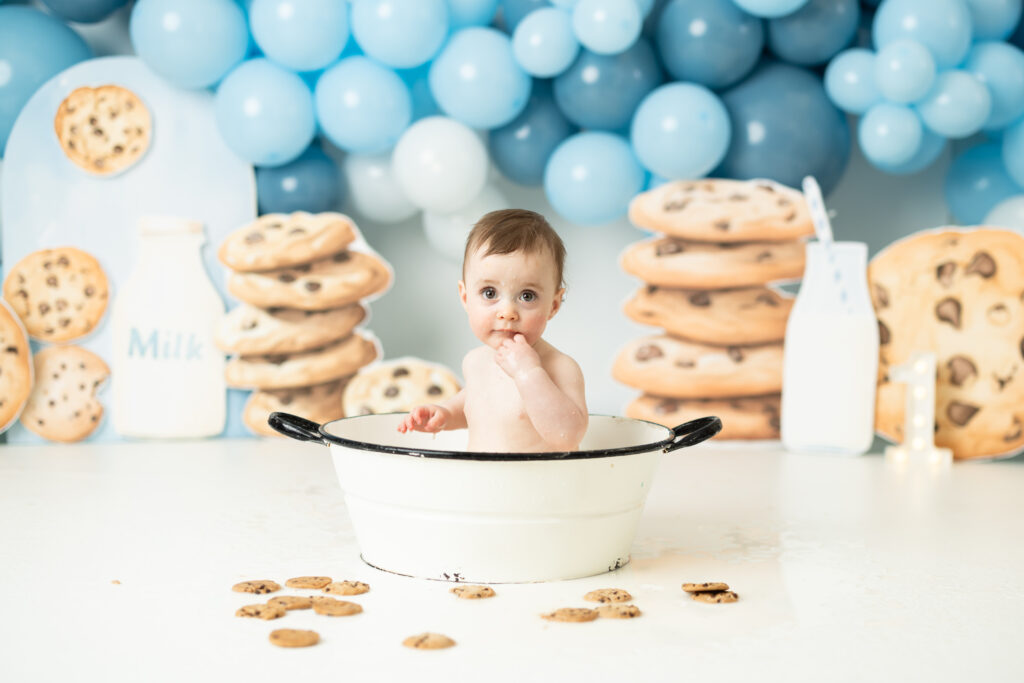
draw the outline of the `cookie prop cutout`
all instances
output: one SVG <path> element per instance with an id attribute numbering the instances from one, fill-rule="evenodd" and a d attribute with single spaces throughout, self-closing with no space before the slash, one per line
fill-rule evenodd
<path id="1" fill-rule="evenodd" d="M 91 332 L 99 323 L 107 308 L 109 296 L 109 284 L 105 273 L 96 259 L 88 253 L 73 247 L 59 247 L 35 251 L 25 256 L 11 267 L 3 285 L 3 296 L 17 314 L 31 337 L 45 342 L 65 342 L 77 339 Z"/>
<path id="2" fill-rule="evenodd" d="M 34 364 L 35 384 L 19 420 L 26 428 L 47 440 L 61 442 L 76 442 L 88 437 L 100 424 L 105 410 L 95 394 L 109 376 L 110 370 L 104 361 L 94 353 L 78 346 L 53 346 L 38 352 L 33 359 Z"/>
<path id="3" fill-rule="evenodd" d="M 919 233 L 894 243 L 875 256 L 868 266 L 869 287 L 879 324 L 880 350 L 875 426 L 878 433 L 896 443 L 904 440 L 905 385 L 890 380 L 889 369 L 907 362 L 915 351 L 930 351 L 936 355 L 937 367 L 934 441 L 937 446 L 951 448 L 956 459 L 989 458 L 1013 455 L 1024 448 L 1024 236 L 1011 231 L 983 227 L 968 229 L 945 228 Z"/>
<path id="4" fill-rule="evenodd" d="M 34 370 L 28 336 L 20 320 L 7 303 L 0 300 L 0 434 L 10 427 L 20 415 L 30 395 L 32 388 Z"/>
<path id="5" fill-rule="evenodd" d="M 345 416 L 352 416 L 407 411 L 418 405 L 426 403 L 437 403 L 455 395 L 462 387 L 452 371 L 444 366 L 413 357 L 404 357 L 364 367 L 349 382 L 344 391 L 343 404 Z"/>
<path id="6" fill-rule="evenodd" d="M 773 285 L 801 279 L 806 261 L 805 238 L 813 234 L 813 223 L 803 193 L 768 180 L 739 181 L 719 179 L 670 182 L 635 197 L 630 206 L 630 221 L 655 235 L 626 247 L 619 262 L 624 271 L 644 282 L 623 307 L 629 319 L 662 331 L 627 343 L 614 362 L 613 378 L 642 392 L 626 407 L 626 415 L 672 427 L 698 417 L 717 414 L 724 422 L 718 440 L 779 439 L 784 333 L 795 299 Z"/>
<path id="7" fill-rule="evenodd" d="M 104 85 L 97 88 L 81 87 L 71 92 L 58 108 L 54 121 L 54 127 L 58 141 L 67 158 L 88 173 L 99 176 L 111 176 L 127 169 L 139 161 L 148 149 L 152 134 L 152 120 L 148 109 L 134 92 L 116 85 Z"/>
<path id="8" fill-rule="evenodd" d="M 243 423 L 254 433 L 263 436 L 281 436 L 268 425 L 268 418 L 274 412 L 287 412 L 322 424 L 344 417 L 342 402 L 343 391 L 349 379 L 347 377 L 322 384 L 282 389 L 271 389 L 252 391 L 243 409 Z"/>
<path id="9" fill-rule="evenodd" d="M 237 272 L 248 272 L 273 270 L 310 263 L 327 254 L 335 254 L 341 252 L 356 239 L 355 225 L 349 217 L 339 213 L 329 212 L 314 214 L 299 211 L 289 214 L 268 214 L 261 216 L 254 222 L 231 233 L 220 246 L 218 257 L 225 266 Z"/>

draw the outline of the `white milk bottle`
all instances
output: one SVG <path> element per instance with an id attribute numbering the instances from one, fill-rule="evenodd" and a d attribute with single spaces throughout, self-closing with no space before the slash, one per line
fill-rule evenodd
<path id="1" fill-rule="evenodd" d="M 857 242 L 834 242 L 828 247 L 819 241 L 806 244 L 807 262 L 804 277 L 786 327 L 781 410 L 781 438 L 786 449 L 820 451 L 856 455 L 866 452 L 872 444 L 879 346 L 878 324 L 869 296 L 866 271 L 868 245 Z"/>
<path id="2" fill-rule="evenodd" d="M 200 250 L 205 241 L 202 222 L 174 217 L 156 216 L 140 219 L 138 249 L 133 271 L 115 294 L 112 317 L 113 349 L 112 379 L 114 428 L 121 436 L 144 438 L 193 438 L 215 436 L 224 430 L 226 411 L 225 355 L 214 345 L 214 332 L 226 308 L 205 270 Z"/>

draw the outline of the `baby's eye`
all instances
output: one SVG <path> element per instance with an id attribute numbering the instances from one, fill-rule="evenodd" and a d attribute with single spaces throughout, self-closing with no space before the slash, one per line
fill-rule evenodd
<path id="1" fill-rule="evenodd" d="M 524 302 L 529 303 L 536 301 L 537 297 L 536 293 L 530 290 L 526 290 L 521 294 L 521 298 Z"/>
<path id="2" fill-rule="evenodd" d="M 489 300 L 493 299 L 497 297 L 497 293 L 495 288 L 491 287 L 487 287 L 480 291 L 483 298 Z"/>

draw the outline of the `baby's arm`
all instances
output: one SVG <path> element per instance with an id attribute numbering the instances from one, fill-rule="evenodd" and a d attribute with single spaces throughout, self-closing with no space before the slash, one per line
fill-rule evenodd
<path id="1" fill-rule="evenodd" d="M 453 430 L 467 427 L 464 409 L 465 401 L 465 389 L 461 389 L 457 394 L 438 404 L 428 404 L 415 407 L 398 426 L 397 430 L 402 433 L 409 431 L 437 432 L 443 430 Z"/>

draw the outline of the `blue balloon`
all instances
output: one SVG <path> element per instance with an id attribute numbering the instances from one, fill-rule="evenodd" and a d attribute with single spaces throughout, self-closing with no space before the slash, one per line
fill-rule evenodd
<path id="1" fill-rule="evenodd" d="M 704 177 L 720 163 L 729 147 L 731 131 L 728 113 L 719 98 L 707 88 L 696 84 L 675 82 L 661 86 L 648 94 L 640 104 L 633 119 L 631 129 L 631 141 L 637 156 L 645 168 L 658 175 L 674 179 L 688 179 Z"/>
<path id="2" fill-rule="evenodd" d="M 535 82 L 527 107 L 511 123 L 491 131 L 488 142 L 491 157 L 495 165 L 504 176 L 516 183 L 527 186 L 537 186 L 543 183 L 545 167 L 554 149 L 564 140 L 577 131 L 553 101 L 549 81 L 539 81 Z"/>
<path id="3" fill-rule="evenodd" d="M 572 29 L 572 19 L 568 13 L 559 8 L 549 7 L 534 11 L 520 22 L 513 34 L 513 49 L 516 60 L 531 75 L 543 78 L 553 77 L 565 71 L 575 59 L 581 47 Z"/>
<path id="4" fill-rule="evenodd" d="M 911 40 L 901 39 L 890 43 L 877 52 L 875 62 L 874 73 L 876 86 L 885 98 L 895 103 L 908 103 L 917 101 L 926 95 L 934 83 L 936 75 L 936 68 L 933 56 L 924 45 Z"/>
<path id="5" fill-rule="evenodd" d="M 185 88 L 203 88 L 215 84 L 244 59 L 248 49 L 249 34 L 244 11 L 233 0 L 139 0 L 132 10 L 129 27 L 132 46 L 139 57 L 154 71 L 176 85 Z"/>
<path id="6" fill-rule="evenodd" d="M 895 175 L 907 175 L 916 173 L 931 165 L 945 149 L 948 143 L 946 139 L 933 133 L 926 128 L 922 128 L 921 141 L 913 157 L 908 161 L 898 165 L 890 165 L 875 162 L 875 165 L 887 173 Z"/>
<path id="7" fill-rule="evenodd" d="M 968 8 L 971 18 L 974 41 L 997 40 L 1005 40 L 1013 33 L 1020 20 L 1022 12 L 1022 0 L 968 0 Z"/>
<path id="8" fill-rule="evenodd" d="M 827 96 L 819 78 L 805 69 L 777 62 L 765 62 L 749 78 L 722 94 L 723 101 L 730 114 L 733 133 L 729 150 L 718 170 L 726 176 L 737 179 L 769 178 L 792 187 L 800 187 L 804 176 L 811 175 L 818 180 L 823 192 L 827 193 L 837 184 L 846 166 L 850 151 L 850 133 L 845 116 L 837 110 Z"/>
<path id="9" fill-rule="evenodd" d="M 499 0 L 447 0 L 450 27 L 452 31 L 471 26 L 488 26 L 494 18 L 498 8 Z"/>
<path id="10" fill-rule="evenodd" d="M 992 99 L 992 109 L 983 127 L 990 129 L 1003 128 L 1024 114 L 1024 51 L 1013 45 L 1000 41 L 982 41 L 973 45 L 962 68 L 974 76 L 989 89 Z"/>
<path id="11" fill-rule="evenodd" d="M 743 12 L 730 0 L 669 0 L 660 11 L 656 32 L 657 48 L 666 69 L 675 80 L 696 82 L 713 89 L 720 89 L 735 84 L 752 70 L 760 58 L 765 39 L 763 21 Z"/>
<path id="12" fill-rule="evenodd" d="M 970 148 L 953 160 L 947 173 L 944 185 L 945 196 L 950 210 L 961 224 L 973 225 L 980 224 L 995 205 L 1007 198 L 1021 193 L 1021 187 L 1014 182 L 1003 164 L 1000 146 L 994 143 L 985 143 Z"/>
<path id="13" fill-rule="evenodd" d="M 834 104 L 848 113 L 862 114 L 883 98 L 875 82 L 875 71 L 876 55 L 866 48 L 852 48 L 842 52 L 833 59 L 826 68 L 824 79 L 826 93 Z"/>
<path id="14" fill-rule="evenodd" d="M 338 59 L 349 37 L 349 26 L 347 4 L 328 0 L 306 0 L 300 3 L 289 0 L 252 0 L 249 9 L 249 19 L 253 36 L 263 53 L 270 59 L 294 71 L 307 71 L 321 69 Z"/>
<path id="15" fill-rule="evenodd" d="M 409 89 L 395 72 L 365 56 L 354 56 L 341 61 L 327 69 L 317 82 L 315 93 L 315 103 L 317 119 L 326 136 L 337 146 L 347 151 L 357 153 L 371 153 L 383 151 L 393 146 L 411 121 L 412 105 Z"/>
<path id="16" fill-rule="evenodd" d="M 9 6 L 0 8 L 0 156 L 2 156 L 9 135 L 19 113 L 35 91 L 54 75 L 79 62 L 92 57 L 92 52 L 84 40 L 73 30 L 57 19 L 34 8 Z"/>
<path id="17" fill-rule="evenodd" d="M 554 93 L 557 104 L 569 120 L 583 128 L 617 131 L 627 127 L 639 103 L 649 92 L 662 83 L 663 76 L 653 50 L 646 40 L 640 38 L 630 49 L 618 55 L 599 55 L 583 49 L 571 67 L 554 79 Z"/>
<path id="18" fill-rule="evenodd" d="M 504 34 L 492 28 L 470 27 L 459 31 L 453 35 L 431 66 L 429 74 L 430 87 L 438 106 L 451 117 L 473 128 L 491 129 L 507 124 L 525 108 L 530 92 L 532 81 L 515 60 L 510 39 Z"/>
<path id="19" fill-rule="evenodd" d="M 502 0 L 501 5 L 504 28 L 507 33 L 512 34 L 524 17 L 538 9 L 551 6 L 548 0 Z"/>
<path id="20" fill-rule="evenodd" d="M 992 108 L 992 97 L 987 87 L 972 74 L 961 70 L 949 70 L 939 74 L 930 92 L 915 105 L 926 126 L 934 132 L 945 137 L 955 139 L 969 136 L 981 130 L 990 115 Z"/>
<path id="21" fill-rule="evenodd" d="M 890 166 L 899 166 L 908 162 L 914 157 L 920 146 L 923 133 L 923 127 L 916 113 L 908 106 L 884 102 L 874 105 L 860 120 L 858 126 L 858 139 L 865 157 L 875 165 Z"/>
<path id="22" fill-rule="evenodd" d="M 1024 187 L 1024 118 L 1004 129 L 1001 145 L 1003 162 L 1009 174 L 1019 186 Z"/>
<path id="23" fill-rule="evenodd" d="M 126 5 L 129 0 L 41 0 L 44 4 L 63 20 L 79 23 L 95 23 L 105 19 L 118 9 Z"/>
<path id="24" fill-rule="evenodd" d="M 309 145 L 314 136 L 316 128 L 312 93 L 300 77 L 264 58 L 258 58 L 242 63 L 222 80 L 215 94 L 215 117 L 221 135 L 228 147 L 240 157 L 256 165 L 275 166 L 287 163 L 297 158 Z"/>
<path id="25" fill-rule="evenodd" d="M 825 63 L 854 40 L 859 24 L 860 12 L 857 0 L 809 0 L 803 7 L 788 15 L 770 20 L 768 24 L 768 42 L 773 53 L 787 62 L 807 66 L 817 65 Z"/>
<path id="26" fill-rule="evenodd" d="M 553 208 L 563 217 L 572 222 L 583 225 L 600 225 L 625 216 L 631 199 L 643 189 L 646 180 L 645 173 L 627 141 L 620 136 L 605 132 L 589 131 L 570 136 L 556 148 L 548 162 L 544 177 L 545 193 Z"/>
<path id="27" fill-rule="evenodd" d="M 926 46 L 933 55 L 938 69 L 950 68 L 959 64 L 966 55 L 971 43 L 972 33 L 971 18 L 965 0 L 887 0 L 878 7 L 873 26 L 873 38 L 876 49 L 881 49 L 893 41 L 905 38 L 916 41 Z"/>
<path id="28" fill-rule="evenodd" d="M 256 167 L 256 173 L 258 204 L 260 213 L 289 213 L 297 211 L 316 213 L 337 210 L 343 202 L 341 175 L 335 162 L 314 143 L 294 161 L 278 167 Z"/>
<path id="29" fill-rule="evenodd" d="M 444 43 L 449 31 L 449 15 L 445 0 L 353 0 L 351 21 L 353 35 L 367 55 L 389 66 L 397 68 L 410 68 L 426 63 L 436 56 Z"/>
<path id="30" fill-rule="evenodd" d="M 765 18 L 775 18 L 785 16 L 798 10 L 806 4 L 809 0 L 733 0 L 737 5 L 747 12 L 753 15 Z"/>
<path id="31" fill-rule="evenodd" d="M 634 44 L 641 32 L 643 17 L 640 9 L 635 1 L 611 0 L 579 0 L 572 9 L 572 23 L 575 34 L 581 44 L 593 53 L 609 55 L 619 54 Z"/>

